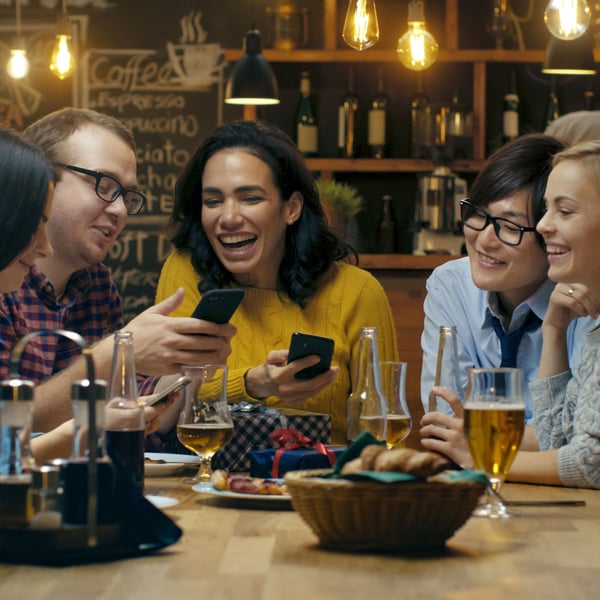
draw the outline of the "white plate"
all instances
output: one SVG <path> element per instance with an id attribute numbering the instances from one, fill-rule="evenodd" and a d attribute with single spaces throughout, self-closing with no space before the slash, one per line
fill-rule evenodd
<path id="1" fill-rule="evenodd" d="M 157 460 L 166 461 L 163 463 L 156 463 L 144 462 L 144 475 L 150 477 L 174 475 L 185 468 L 187 466 L 199 464 L 200 460 L 198 456 L 192 455 L 165 453 L 155 453 L 147 452 L 144 457 L 153 460 Z"/>
<path id="2" fill-rule="evenodd" d="M 285 495 L 257 494 L 250 494 L 234 492 L 227 490 L 216 490 L 211 482 L 203 482 L 194 485 L 192 489 L 197 492 L 211 495 L 216 497 L 239 500 L 243 501 L 262 502 L 287 503 L 291 502 L 291 496 L 286 494 Z"/>
<path id="3" fill-rule="evenodd" d="M 159 495 L 161 496 L 155 495 L 146 495 L 145 498 L 152 503 L 155 507 L 160 508 L 166 508 L 174 506 L 178 504 L 179 500 L 171 497 L 165 496 Z"/>

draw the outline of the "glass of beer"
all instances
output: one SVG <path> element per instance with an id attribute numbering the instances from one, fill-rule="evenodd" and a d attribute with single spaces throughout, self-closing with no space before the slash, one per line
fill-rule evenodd
<path id="1" fill-rule="evenodd" d="M 227 366 L 216 364 L 195 366 L 185 366 L 182 373 L 191 379 L 191 383 L 185 388 L 184 405 L 177 424 L 177 437 L 181 444 L 199 456 L 201 461 L 199 470 L 196 476 L 185 480 L 186 484 L 210 481 L 212 470 L 211 463 L 213 455 L 227 444 L 233 436 L 233 422 L 227 402 Z"/>
<path id="2" fill-rule="evenodd" d="M 521 369 L 511 368 L 474 368 L 469 370 L 464 409 L 464 428 L 470 451 L 476 467 L 486 473 L 489 481 L 485 503 L 476 508 L 473 515 L 495 518 L 508 517 L 509 513 L 497 494 L 514 460 L 524 433 L 525 419 L 525 404 L 523 394 L 523 377 Z"/>
<path id="3" fill-rule="evenodd" d="M 403 442 L 410 432 L 412 428 L 412 420 L 406 400 L 406 384 L 407 362 L 381 362 L 380 366 L 382 390 L 386 397 L 387 403 L 387 431 L 386 444 L 389 449 L 403 446 Z"/>

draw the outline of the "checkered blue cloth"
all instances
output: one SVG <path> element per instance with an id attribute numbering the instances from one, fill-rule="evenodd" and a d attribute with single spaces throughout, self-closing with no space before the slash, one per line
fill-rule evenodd
<path id="1" fill-rule="evenodd" d="M 250 471 L 250 452 L 261 449 L 272 448 L 269 438 L 270 434 L 277 428 L 294 428 L 314 442 L 331 443 L 331 415 L 288 409 L 275 410 L 271 408 L 261 407 L 261 410 L 249 412 L 232 412 L 234 424 L 234 434 L 232 440 L 213 457 L 212 465 L 214 469 L 224 469 L 228 471 Z"/>

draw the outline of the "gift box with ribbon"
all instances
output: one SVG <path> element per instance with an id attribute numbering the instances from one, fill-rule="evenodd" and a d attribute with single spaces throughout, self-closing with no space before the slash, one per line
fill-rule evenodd
<path id="1" fill-rule="evenodd" d="M 334 465 L 339 455 L 345 450 L 345 446 L 332 445 L 319 442 L 314 442 L 308 437 L 303 435 L 295 429 L 275 429 L 269 437 L 273 448 L 254 451 L 250 453 L 250 475 L 254 477 L 269 478 L 281 478 L 287 471 L 297 470 L 327 468 Z"/>
<path id="2" fill-rule="evenodd" d="M 245 410 L 233 410 L 234 434 L 232 440 L 213 457 L 212 464 L 213 469 L 223 469 L 229 471 L 250 471 L 250 452 L 274 447 L 269 437 L 277 429 L 293 428 L 314 442 L 328 444 L 331 440 L 331 417 L 327 414 L 310 412 L 292 409 L 275 409 L 261 406 L 253 409 L 249 412 Z"/>

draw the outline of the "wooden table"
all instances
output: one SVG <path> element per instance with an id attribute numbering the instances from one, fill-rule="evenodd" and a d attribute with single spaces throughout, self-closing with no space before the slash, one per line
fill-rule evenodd
<path id="1" fill-rule="evenodd" d="M 537 599 L 554 600 L 596 598 L 600 587 L 600 491 L 506 484 L 504 496 L 514 499 L 583 499 L 587 504 L 583 507 L 519 508 L 520 516 L 503 522 L 472 517 L 448 543 L 446 553 L 424 556 L 404 556 L 347 554 L 318 549 L 316 537 L 295 512 L 284 510 L 260 510 L 225 506 L 217 499 L 194 492 L 177 477 L 146 479 L 146 492 L 179 498 L 180 503 L 167 511 L 185 531 L 181 542 L 156 554 L 140 558 L 75 567 L 53 568 L 0 564 L 0 599 L 5 600 L 84 600 L 88 598 L 112 600 L 228 599 L 241 600 L 330 600 L 356 598 L 388 599 L 393 598 L 463 600 Z"/>

